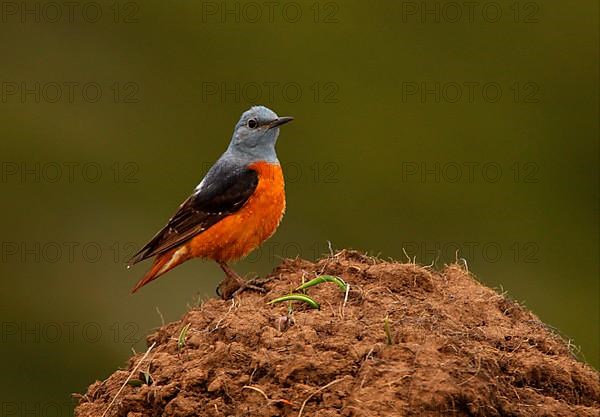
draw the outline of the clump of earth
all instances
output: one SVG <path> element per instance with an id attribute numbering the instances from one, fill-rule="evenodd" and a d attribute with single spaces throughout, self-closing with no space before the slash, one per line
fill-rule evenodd
<path id="1" fill-rule="evenodd" d="M 283 261 L 270 275 L 266 293 L 245 292 L 229 302 L 213 298 L 187 312 L 180 320 L 160 327 L 146 339 L 151 351 L 133 355 L 126 366 L 102 381 L 94 382 L 80 398 L 75 414 L 79 417 L 139 417 L 246 416 L 250 417 L 417 416 L 600 416 L 600 373 L 574 357 L 569 344 L 525 308 L 479 282 L 459 264 L 449 265 L 438 271 L 411 263 L 388 262 L 347 250 L 314 262 L 299 259 Z M 330 282 L 309 288 L 308 295 L 320 303 L 320 310 L 301 302 L 266 304 L 273 299 L 288 294 L 305 280 L 326 274 L 342 278 L 350 287 L 346 293 Z"/>

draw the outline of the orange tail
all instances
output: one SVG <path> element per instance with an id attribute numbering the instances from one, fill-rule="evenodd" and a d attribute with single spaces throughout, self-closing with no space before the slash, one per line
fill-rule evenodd
<path id="1" fill-rule="evenodd" d="M 149 271 L 144 276 L 134 287 L 130 293 L 134 293 L 147 284 L 187 260 L 183 253 L 178 250 L 173 250 L 157 257 Z"/>

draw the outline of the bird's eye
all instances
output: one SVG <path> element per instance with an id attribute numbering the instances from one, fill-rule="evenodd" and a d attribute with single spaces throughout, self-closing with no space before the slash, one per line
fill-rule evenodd
<path id="1" fill-rule="evenodd" d="M 248 122 L 248 127 L 252 129 L 256 129 L 254 128 L 258 127 L 258 122 L 254 119 L 250 119 Z"/>

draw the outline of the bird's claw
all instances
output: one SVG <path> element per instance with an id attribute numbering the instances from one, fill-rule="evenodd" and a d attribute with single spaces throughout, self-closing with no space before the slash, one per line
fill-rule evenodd
<path id="1" fill-rule="evenodd" d="M 270 277 L 262 278 L 258 277 L 247 281 L 241 279 L 231 280 L 226 280 L 217 287 L 217 294 L 223 299 L 229 299 L 237 296 L 243 292 L 249 290 L 256 291 L 263 294 L 267 292 L 267 289 L 262 286 L 274 278 Z"/>
<path id="2" fill-rule="evenodd" d="M 247 290 L 251 290 L 256 291 L 263 294 L 267 293 L 267 289 L 263 285 L 269 282 L 274 278 L 270 277 L 264 277 L 262 278 L 258 277 L 247 281 L 243 281 L 240 286 L 231 296 L 234 297 Z"/>

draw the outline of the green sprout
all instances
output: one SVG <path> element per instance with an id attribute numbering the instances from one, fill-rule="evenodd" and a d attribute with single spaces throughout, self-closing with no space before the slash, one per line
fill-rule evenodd
<path id="1" fill-rule="evenodd" d="M 141 373 L 140 371 L 140 376 L 143 376 L 143 380 L 146 384 L 147 385 L 151 385 L 153 382 L 152 376 L 150 375 L 149 371 L 142 371 Z"/>
<path id="2" fill-rule="evenodd" d="M 304 294 L 290 294 L 270 301 L 266 304 L 273 304 L 288 301 L 299 301 L 308 304 L 311 308 L 316 309 L 320 309 L 320 304 L 310 297 Z"/>
<path id="3" fill-rule="evenodd" d="M 153 380 L 149 372 L 150 371 L 140 371 L 139 374 L 140 379 L 131 379 L 127 381 L 127 385 L 134 387 L 139 387 L 145 384 L 146 385 L 151 385 L 153 382 Z"/>
<path id="4" fill-rule="evenodd" d="M 191 325 L 191 323 L 189 323 L 183 327 L 179 335 L 177 344 L 178 350 L 181 350 L 185 345 L 185 341 L 187 334 L 188 331 Z"/>
<path id="5" fill-rule="evenodd" d="M 347 289 L 347 285 L 341 278 L 333 276 L 327 275 L 323 275 L 315 278 L 309 281 L 304 283 L 295 290 L 298 291 L 302 291 L 310 287 L 321 284 L 326 282 L 330 282 L 334 283 L 345 293 Z"/>
<path id="6" fill-rule="evenodd" d="M 143 381 L 142 381 L 138 379 L 129 379 L 131 380 L 127 381 L 127 385 L 134 387 L 139 387 L 143 385 L 144 384 Z"/>

